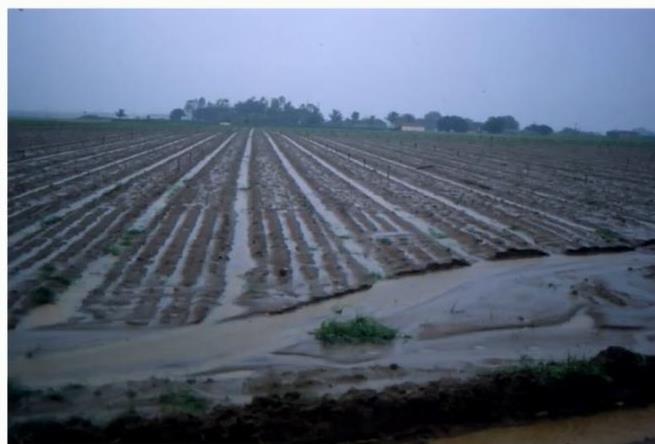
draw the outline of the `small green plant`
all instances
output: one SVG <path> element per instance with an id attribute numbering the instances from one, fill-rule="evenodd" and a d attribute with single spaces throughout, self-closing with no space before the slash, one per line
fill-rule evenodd
<path id="1" fill-rule="evenodd" d="M 42 305 L 51 304 L 55 302 L 55 292 L 50 288 L 46 286 L 39 286 L 31 292 L 30 297 L 31 302 L 35 305 Z"/>
<path id="2" fill-rule="evenodd" d="M 58 216 L 54 216 L 47 218 L 42 221 L 42 226 L 45 227 L 55 224 L 61 221 L 62 219 L 62 217 Z"/>
<path id="3" fill-rule="evenodd" d="M 429 232 L 433 238 L 438 239 L 443 239 L 447 237 L 446 234 L 443 233 L 436 230 L 432 228 L 429 228 Z"/>
<path id="4" fill-rule="evenodd" d="M 143 230 L 137 229 L 131 229 L 126 232 L 123 235 L 119 242 L 120 245 L 123 246 L 127 247 L 131 246 L 135 238 L 143 234 L 144 232 Z"/>
<path id="5" fill-rule="evenodd" d="M 121 248 L 115 245 L 112 245 L 108 247 L 105 250 L 106 253 L 115 256 L 119 256 L 121 253 Z"/>
<path id="6" fill-rule="evenodd" d="M 39 271 L 39 277 L 42 282 L 43 280 L 45 284 L 51 284 L 57 287 L 68 287 L 72 283 L 71 279 L 61 274 L 55 274 L 57 270 L 55 266 L 51 264 L 45 264 Z"/>
<path id="7" fill-rule="evenodd" d="M 159 402 L 162 409 L 165 412 L 173 413 L 178 412 L 198 415 L 206 411 L 209 406 L 209 401 L 196 395 L 188 389 L 182 389 L 175 391 L 170 391 L 161 395 L 159 398 Z"/>
<path id="8" fill-rule="evenodd" d="M 50 264 L 45 264 L 47 265 L 42 266 L 40 270 L 40 275 L 45 278 L 51 275 L 56 271 L 56 267 L 54 265 Z"/>
<path id="9" fill-rule="evenodd" d="M 48 278 L 49 281 L 56 284 L 65 287 L 71 286 L 70 285 L 72 281 L 68 277 L 61 275 L 53 275 Z"/>
<path id="10" fill-rule="evenodd" d="M 393 242 L 389 238 L 383 237 L 384 238 L 380 238 L 379 241 L 380 243 L 387 246 L 392 245 Z"/>
<path id="11" fill-rule="evenodd" d="M 398 334 L 397 330 L 382 324 L 373 318 L 362 316 L 358 316 L 355 318 L 347 321 L 331 320 L 324 321 L 319 328 L 314 333 L 315 337 L 321 342 L 325 344 L 358 344 L 371 343 L 376 344 L 389 342 L 395 339 Z"/>
<path id="12" fill-rule="evenodd" d="M 382 280 L 384 277 L 383 275 L 377 272 L 369 272 L 369 274 L 368 274 L 371 280 L 376 281 Z"/>
<path id="13" fill-rule="evenodd" d="M 597 235 L 607 242 L 611 242 L 620 240 L 621 238 L 619 234 L 609 229 L 603 228 L 597 228 L 595 231 Z"/>
<path id="14" fill-rule="evenodd" d="M 609 378 L 603 366 L 591 360 L 577 358 L 569 356 L 566 360 L 559 362 L 553 362 L 535 361 L 523 355 L 518 364 L 497 370 L 495 373 L 502 375 L 513 376 L 532 376 L 536 379 L 538 383 L 545 384 L 560 381 L 569 377 L 574 376 L 596 377 L 605 379 Z"/>

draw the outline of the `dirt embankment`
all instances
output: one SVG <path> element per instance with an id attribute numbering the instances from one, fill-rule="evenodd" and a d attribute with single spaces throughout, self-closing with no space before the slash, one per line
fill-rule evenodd
<path id="1" fill-rule="evenodd" d="M 9 432 L 9 443 L 74 442 L 122 443 L 133 442 L 336 442 L 369 439 L 396 440 L 426 436 L 435 437 L 459 433 L 494 424 L 592 413 L 618 407 L 642 406 L 655 402 L 655 356 L 640 355 L 617 347 L 610 347 L 588 361 L 521 366 L 490 374 L 485 374 L 464 382 L 443 380 L 422 385 L 410 384 L 391 387 L 378 392 L 370 390 L 353 390 L 337 398 L 327 396 L 317 399 L 307 399 L 294 392 L 256 398 L 246 406 L 218 406 L 204 416 L 175 415 L 150 418 L 133 415 L 122 416 L 104 425 L 94 424 L 83 419 L 73 418 L 64 422 L 50 421 L 32 421 L 13 425 Z"/>

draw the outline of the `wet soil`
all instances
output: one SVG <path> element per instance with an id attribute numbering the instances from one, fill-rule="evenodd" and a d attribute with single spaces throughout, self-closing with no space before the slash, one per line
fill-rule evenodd
<path id="1" fill-rule="evenodd" d="M 106 423 L 96 423 L 80 418 L 64 420 L 36 420 L 14 423 L 9 432 L 9 443 L 69 442 L 343 442 L 358 440 L 381 440 L 388 441 L 447 436 L 496 424 L 532 421 L 536 418 L 555 418 L 593 413 L 610 409 L 649 405 L 655 401 L 655 356 L 640 355 L 619 347 L 610 347 L 597 355 L 588 362 L 593 369 L 543 374 L 531 368 L 520 368 L 510 371 L 485 374 L 464 381 L 442 380 L 425 384 L 404 384 L 380 390 L 352 390 L 340 396 L 304 397 L 298 392 L 256 397 L 248 404 L 241 406 L 216 406 L 209 413 L 199 416 L 183 414 L 147 416 L 127 413 Z"/>

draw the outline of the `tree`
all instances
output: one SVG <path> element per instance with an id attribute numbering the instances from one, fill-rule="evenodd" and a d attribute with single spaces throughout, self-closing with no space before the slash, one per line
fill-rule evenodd
<path id="1" fill-rule="evenodd" d="M 542 124 L 532 124 L 528 126 L 522 130 L 527 133 L 530 133 L 542 135 L 549 135 L 553 133 L 553 129 L 550 126 Z"/>
<path id="2" fill-rule="evenodd" d="M 566 127 L 559 131 L 559 134 L 571 136 L 579 136 L 584 134 L 583 131 L 578 130 L 577 128 Z"/>
<path id="3" fill-rule="evenodd" d="M 441 119 L 441 115 L 439 112 L 435 111 L 430 111 L 424 115 L 423 119 L 426 129 L 430 129 L 433 130 L 437 128 L 438 121 Z"/>
<path id="4" fill-rule="evenodd" d="M 386 118 L 392 125 L 396 126 L 398 123 L 400 116 L 398 112 L 393 111 L 389 113 Z"/>
<path id="5" fill-rule="evenodd" d="M 298 111 L 299 117 L 298 125 L 319 126 L 324 122 L 324 118 L 318 106 L 309 103 L 301 105 Z"/>
<path id="6" fill-rule="evenodd" d="M 519 129 L 519 125 L 515 118 L 511 116 L 507 115 L 508 116 L 495 116 L 489 117 L 482 127 L 483 131 L 485 131 L 494 134 L 498 134 L 511 131 L 516 131 Z"/>
<path id="7" fill-rule="evenodd" d="M 218 98 L 214 106 L 220 109 L 229 109 L 230 107 L 229 99 L 224 98 L 220 98 L 219 100 Z"/>
<path id="8" fill-rule="evenodd" d="M 468 127 L 468 131 L 476 132 L 480 132 L 484 123 L 480 122 L 468 118 L 464 119 L 466 120 Z"/>
<path id="9" fill-rule="evenodd" d="M 342 123 L 343 121 L 343 116 L 341 112 L 335 109 L 333 109 L 329 117 L 330 119 L 330 123 L 337 125 Z"/>
<path id="10" fill-rule="evenodd" d="M 190 99 L 186 101 L 186 103 L 184 109 L 187 115 L 191 116 L 191 118 L 195 120 L 196 118 L 195 112 L 198 107 L 198 99 Z"/>
<path id="11" fill-rule="evenodd" d="M 416 119 L 414 115 L 410 113 L 405 113 L 400 116 L 399 120 L 401 125 L 406 124 L 410 124 L 416 122 Z"/>
<path id="12" fill-rule="evenodd" d="M 382 120 L 377 118 L 373 115 L 363 120 L 362 119 L 363 127 L 364 127 L 372 129 L 383 129 L 387 128 L 387 127 L 386 123 Z"/>
<path id="13" fill-rule="evenodd" d="M 444 116 L 439 119 L 437 123 L 437 127 L 439 131 L 454 132 L 458 132 L 460 133 L 467 132 L 469 128 L 467 121 L 463 118 L 459 116 L 451 115 L 453 116 Z"/>
<path id="14" fill-rule="evenodd" d="M 350 120 L 355 123 L 359 121 L 360 114 L 357 111 L 353 111 L 351 115 L 351 116 Z"/>
<path id="15" fill-rule="evenodd" d="M 169 116 L 170 120 L 176 121 L 180 121 L 185 115 L 185 113 L 183 109 L 179 108 L 176 108 L 171 111 Z"/>
<path id="16" fill-rule="evenodd" d="M 124 109 L 120 108 L 115 114 L 119 119 L 121 119 L 127 116 Z"/>

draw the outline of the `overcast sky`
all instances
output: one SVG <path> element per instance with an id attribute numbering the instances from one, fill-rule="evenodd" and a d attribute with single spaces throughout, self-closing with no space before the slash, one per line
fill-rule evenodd
<path id="1" fill-rule="evenodd" d="M 655 11 L 513 11 L 509 10 L 365 11 L 332 10 L 328 11 L 122 10 L 14 10 L 9 13 L 9 110 L 113 111 L 122 106 L 128 114 L 167 113 L 190 97 L 229 98 L 232 102 L 254 96 L 285 96 L 296 104 L 307 101 L 319 104 L 326 116 L 333 107 L 349 114 L 353 110 L 382 117 L 392 110 L 420 115 L 431 110 L 483 120 L 492 115 L 513 114 L 523 126 L 534 122 L 601 131 L 614 128 L 655 127 Z"/>

